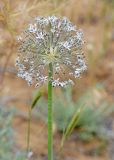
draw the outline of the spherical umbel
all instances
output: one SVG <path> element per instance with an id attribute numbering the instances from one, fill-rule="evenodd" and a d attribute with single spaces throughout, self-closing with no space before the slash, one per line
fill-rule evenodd
<path id="1" fill-rule="evenodd" d="M 18 38 L 19 44 L 19 51 L 18 56 L 16 61 L 16 65 L 18 68 L 18 76 L 28 81 L 29 86 L 33 83 L 34 83 L 36 87 L 39 86 L 44 83 L 48 80 L 48 69 L 49 63 L 52 63 L 53 67 L 53 76 L 51 80 L 53 86 L 59 86 L 63 87 L 67 85 L 68 84 L 73 84 L 73 77 L 76 78 L 80 77 L 81 73 L 85 71 L 87 68 L 83 54 L 83 50 L 82 52 L 84 42 L 83 38 L 83 34 L 82 31 L 77 29 L 75 25 L 74 25 L 65 17 L 62 18 L 54 16 L 48 16 L 46 17 L 36 17 L 28 26 L 22 33 Z"/>

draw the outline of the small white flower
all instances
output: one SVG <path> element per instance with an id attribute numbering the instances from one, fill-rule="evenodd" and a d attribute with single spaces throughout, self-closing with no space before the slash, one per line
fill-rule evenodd
<path id="1" fill-rule="evenodd" d="M 47 82 L 48 76 L 45 76 L 41 75 L 40 77 L 39 75 L 39 80 L 43 83 L 45 83 L 46 80 Z"/>
<path id="2" fill-rule="evenodd" d="M 27 29 L 23 32 L 21 36 L 18 37 L 18 41 L 20 42 L 19 47 L 19 52 L 18 57 L 16 61 L 16 65 L 18 68 L 18 76 L 23 78 L 23 79 L 27 80 L 29 85 L 33 83 L 35 83 L 36 87 L 48 81 L 48 71 L 49 63 L 52 63 L 53 67 L 53 76 L 51 80 L 53 86 L 59 86 L 64 87 L 69 84 L 74 84 L 73 79 L 74 78 L 78 78 L 87 68 L 84 57 L 82 53 L 83 44 L 84 42 L 83 37 L 83 33 L 82 31 L 77 29 L 75 25 L 74 25 L 65 17 L 61 18 L 54 16 L 49 16 L 45 17 L 37 17 L 28 25 Z"/>
<path id="3" fill-rule="evenodd" d="M 80 74 L 81 70 L 77 69 L 75 72 L 74 77 L 75 75 L 75 79 L 76 78 L 80 77 Z"/>
<path id="4" fill-rule="evenodd" d="M 52 86 L 54 87 L 59 86 L 59 82 L 60 84 L 59 79 L 60 78 L 57 79 L 53 81 L 52 82 Z"/>
<path id="5" fill-rule="evenodd" d="M 37 29 L 36 23 L 34 24 L 29 24 L 29 29 L 28 27 L 29 32 L 34 33 L 38 30 Z"/>
<path id="6" fill-rule="evenodd" d="M 15 37 L 17 38 L 17 41 L 21 41 L 22 39 L 22 37 L 20 36 Z"/>
<path id="7" fill-rule="evenodd" d="M 44 39 L 44 36 L 42 32 L 37 32 L 36 35 L 36 39 Z"/>
<path id="8" fill-rule="evenodd" d="M 83 36 L 83 33 L 80 29 L 78 33 L 77 31 L 76 37 L 77 35 L 77 39 L 81 40 Z"/>

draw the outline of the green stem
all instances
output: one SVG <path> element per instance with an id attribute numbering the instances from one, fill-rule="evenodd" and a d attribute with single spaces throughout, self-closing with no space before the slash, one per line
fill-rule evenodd
<path id="1" fill-rule="evenodd" d="M 50 63 L 49 66 L 49 73 L 48 88 L 48 160 L 53 160 L 53 136 L 52 125 L 53 117 L 52 102 L 52 83 L 51 79 L 52 81 L 53 70 L 52 63 Z"/>

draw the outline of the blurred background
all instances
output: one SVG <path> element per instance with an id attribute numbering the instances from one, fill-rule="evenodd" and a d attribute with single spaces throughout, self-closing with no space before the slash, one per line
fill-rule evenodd
<path id="1" fill-rule="evenodd" d="M 16 36 L 19 35 L 24 28 L 33 17 L 41 15 L 53 15 L 66 16 L 79 28 L 83 30 L 85 37 L 85 53 L 88 69 L 86 73 L 79 79 L 75 79 L 75 86 L 62 89 L 58 88 L 54 89 L 54 98 L 53 102 L 54 108 L 54 121 L 53 125 L 54 143 L 54 159 L 56 160 L 58 156 L 58 150 L 60 145 L 62 134 L 65 129 L 68 125 L 74 114 L 80 106 L 84 105 L 85 107 L 81 113 L 74 130 L 65 143 L 61 156 L 61 160 L 114 160 L 114 0 L 38 0 L 0 0 L 0 160 L 24 160 L 26 145 L 27 133 L 28 111 L 32 98 L 37 90 L 32 87 L 28 87 L 27 83 L 16 75 L 17 71 L 15 67 L 15 62 L 17 51 L 17 47 Z M 47 160 L 47 89 L 45 85 L 43 88 L 43 95 L 34 109 L 32 113 L 31 139 L 30 144 L 33 155 L 30 160 Z"/>

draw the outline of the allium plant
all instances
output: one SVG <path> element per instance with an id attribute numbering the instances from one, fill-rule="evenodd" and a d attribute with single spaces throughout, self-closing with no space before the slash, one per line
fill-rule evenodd
<path id="1" fill-rule="evenodd" d="M 52 160 L 52 152 L 53 154 L 52 147 L 53 141 L 52 134 L 52 87 L 61 86 L 59 87 L 64 87 L 69 84 L 74 84 L 74 78 L 76 78 L 80 77 L 83 72 L 87 69 L 85 62 L 84 56 L 82 51 L 84 42 L 83 37 L 83 31 L 79 30 L 65 17 L 62 18 L 54 16 L 48 16 L 46 17 L 36 17 L 27 27 L 18 38 L 19 44 L 19 51 L 18 56 L 16 61 L 16 65 L 18 68 L 18 76 L 21 77 L 27 81 L 29 85 L 34 84 L 36 88 L 37 87 L 38 87 L 47 82 L 48 82 L 48 160 Z"/>

